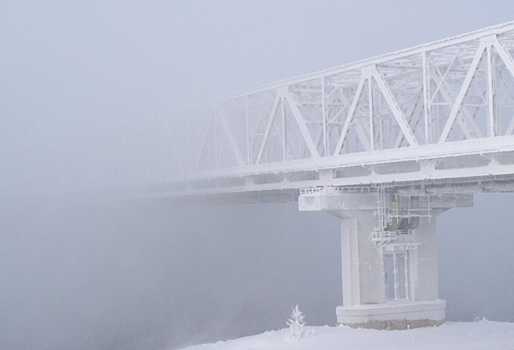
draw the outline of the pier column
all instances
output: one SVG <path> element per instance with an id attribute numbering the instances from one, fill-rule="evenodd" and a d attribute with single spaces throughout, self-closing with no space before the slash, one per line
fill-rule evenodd
<path id="1" fill-rule="evenodd" d="M 436 234 L 436 216 L 452 207 L 472 205 L 472 197 L 468 195 L 437 196 L 433 195 L 424 197 L 381 192 L 351 193 L 332 188 L 324 188 L 311 191 L 303 191 L 299 199 L 299 206 L 301 211 L 318 210 L 325 211 L 341 219 L 342 272 L 343 288 L 343 305 L 336 308 L 337 322 L 351 327 L 383 329 L 401 329 L 439 325 L 445 322 L 445 301 L 438 299 L 438 276 Z"/>
<path id="2" fill-rule="evenodd" d="M 347 212 L 344 214 L 351 217 L 341 219 L 341 238 L 342 260 L 343 292 L 343 305 L 348 306 L 354 306 L 364 304 L 375 304 L 384 302 L 382 296 L 384 292 L 382 280 L 382 266 L 380 254 L 369 241 L 372 230 L 373 232 L 375 217 L 373 211 L 367 210 L 359 212 Z"/>

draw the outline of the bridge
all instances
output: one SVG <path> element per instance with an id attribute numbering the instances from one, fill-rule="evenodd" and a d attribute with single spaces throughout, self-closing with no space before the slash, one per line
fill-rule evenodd
<path id="1" fill-rule="evenodd" d="M 173 136 L 181 177 L 153 189 L 154 195 L 174 198 L 178 200 L 223 203 L 297 201 L 301 211 L 324 211 L 341 219 L 343 292 L 343 305 L 336 309 L 338 322 L 356 327 L 387 328 L 405 328 L 443 324 L 445 317 L 445 302 L 438 298 L 436 234 L 436 216 L 455 206 L 472 206 L 474 192 L 514 192 L 514 21 L 458 36 L 284 81 L 217 99 L 200 107 L 178 113 L 174 117 L 180 124 Z"/>

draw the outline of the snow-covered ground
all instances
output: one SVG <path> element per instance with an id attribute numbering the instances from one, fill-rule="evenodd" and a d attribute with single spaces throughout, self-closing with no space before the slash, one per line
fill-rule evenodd
<path id="1" fill-rule="evenodd" d="M 477 322 L 461 323 L 449 322 L 439 327 L 429 328 L 422 328 L 400 331 L 385 331 L 362 329 L 354 329 L 342 326 L 336 327 L 305 327 L 304 336 L 298 341 L 292 340 L 289 335 L 289 330 L 270 331 L 262 334 L 228 341 L 194 346 L 185 349 L 190 350 L 287 350 L 292 349 L 299 350 L 379 350 L 428 349 L 447 350 L 464 349 L 468 350 L 477 349 L 497 349 L 514 350 L 514 323 L 504 323 L 482 320 Z"/>

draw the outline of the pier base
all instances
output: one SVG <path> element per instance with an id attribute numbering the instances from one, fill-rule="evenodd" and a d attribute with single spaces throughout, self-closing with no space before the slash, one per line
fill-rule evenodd
<path id="1" fill-rule="evenodd" d="M 361 305 L 349 307 L 340 306 L 336 308 L 337 322 L 344 325 L 354 328 L 366 328 L 395 330 L 437 326 L 442 325 L 445 321 L 445 312 L 446 302 L 441 299 L 430 301 L 410 301 L 390 302 L 383 304 L 365 305 Z"/>

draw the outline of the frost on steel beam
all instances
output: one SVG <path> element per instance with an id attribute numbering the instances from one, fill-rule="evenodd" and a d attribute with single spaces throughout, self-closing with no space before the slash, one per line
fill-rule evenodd
<path id="1" fill-rule="evenodd" d="M 409 126 L 413 132 L 415 132 L 419 123 L 423 109 L 423 103 L 421 103 L 422 100 L 421 95 L 421 91 L 420 91 L 415 103 L 414 104 L 409 114 L 408 115 L 410 116 L 409 120 Z M 400 148 L 405 137 L 403 133 L 398 135 L 396 140 L 393 146 L 393 148 Z"/>
<path id="2" fill-rule="evenodd" d="M 462 107 L 466 94 L 468 91 L 479 64 L 482 59 L 485 49 L 485 45 L 481 44 L 478 49 L 475 55 L 471 66 L 468 71 L 465 79 L 453 106 L 450 114 L 444 128 L 439 140 L 439 143 L 446 142 L 450 133 L 450 132 L 454 125 L 456 118 Z"/>
<path id="3" fill-rule="evenodd" d="M 222 111 L 218 105 L 217 110 L 217 114 L 218 118 L 221 122 L 222 127 L 229 143 L 231 150 L 233 153 L 236 159 L 238 166 L 242 166 L 244 165 L 244 161 L 241 153 L 232 132 L 230 126 L 227 122 L 225 117 Z"/>
<path id="4" fill-rule="evenodd" d="M 494 48 L 506 67 L 511 76 L 514 78 L 514 60 L 513 58 L 498 40 L 496 36 L 492 36 L 489 41 Z M 506 131 L 506 135 L 511 135 L 514 131 L 514 117 L 511 122 Z M 490 81 L 489 92 L 490 90 L 490 103 L 495 103 L 491 101 L 494 99 L 493 94 L 494 85 L 492 81 Z M 492 121 L 495 125 L 496 130 L 492 129 L 491 132 L 499 131 L 498 120 Z M 494 111 L 492 106 L 488 112 L 495 117 L 492 118 L 497 118 L 497 115 L 493 115 L 498 111 Z M 492 71 L 489 72 L 492 78 Z M 489 66 L 492 66 L 491 62 Z M 496 134 L 491 136 L 498 135 Z"/>
<path id="5" fill-rule="evenodd" d="M 321 105 L 322 125 L 322 129 L 321 138 L 323 141 L 323 145 L 322 143 L 323 149 L 323 155 L 326 156 L 329 148 L 328 142 L 327 131 L 327 125 L 326 104 L 326 86 L 325 77 L 322 77 L 321 80 L 321 99 L 322 107 Z"/>
<path id="6" fill-rule="evenodd" d="M 417 146 L 418 144 L 413 132 L 409 126 L 407 121 L 393 95 L 387 84 L 384 80 L 381 74 L 375 69 L 373 73 L 373 78 L 377 83 L 389 106 L 392 112 L 404 135 L 410 146 Z"/>
<path id="7" fill-rule="evenodd" d="M 487 45 L 487 85 L 488 111 L 488 136 L 493 137 L 499 134 L 499 121 L 496 114 L 495 101 L 495 83 L 494 58 L 492 50 L 492 45 Z"/>
<path id="8" fill-rule="evenodd" d="M 370 139 L 363 143 L 365 145 L 369 145 L 366 151 L 375 150 L 375 139 L 376 133 L 374 129 L 375 120 L 374 115 L 375 103 L 373 93 L 374 93 L 373 89 L 373 85 L 371 83 L 371 78 L 368 81 L 368 113 L 369 121 L 368 119 L 369 130 L 368 134 Z M 362 138 L 359 134 L 359 137 L 362 141 Z M 357 130 L 358 133 L 358 129 Z"/>
<path id="9" fill-rule="evenodd" d="M 461 128 L 466 138 L 466 139 L 481 138 L 482 136 L 480 130 L 476 124 L 468 109 L 461 106 L 460 112 L 457 116 L 457 122 Z M 448 83 L 446 79 L 446 75 L 442 75 L 438 67 L 435 67 L 432 76 L 434 81 L 438 84 L 438 88 L 435 92 L 439 91 L 444 99 L 446 103 L 453 104 L 457 98 L 457 94 L 452 86 Z"/>
<path id="10" fill-rule="evenodd" d="M 394 157 L 408 150 L 417 156 L 436 145 L 458 148 L 460 142 L 477 140 L 481 142 L 514 133 L 514 96 L 511 91 L 514 86 L 514 21 L 471 33 L 292 79 L 219 99 L 212 109 L 200 108 L 185 117 L 186 128 L 176 140 L 183 143 L 176 148 L 186 150 L 181 156 L 187 164 L 186 169 L 207 178 L 218 176 L 232 177 L 247 169 L 255 175 L 272 171 L 276 174 L 290 171 L 299 164 L 308 163 L 308 170 L 318 171 L 326 159 L 332 162 L 333 169 L 346 166 L 345 160 L 353 159 L 355 166 L 366 166 L 369 156 L 375 157 L 387 150 L 392 162 Z M 462 149 L 464 155 L 469 149 Z"/>
<path id="11" fill-rule="evenodd" d="M 261 160 L 265 147 L 268 141 L 269 135 L 275 119 L 275 116 L 279 102 L 282 98 L 277 94 L 274 101 L 273 106 L 269 115 L 267 124 L 263 138 L 260 145 L 255 164 L 259 164 Z"/>
<path id="12" fill-rule="evenodd" d="M 508 135 L 512 135 L 514 132 L 514 117 L 513 117 L 510 122 L 509 126 L 508 126 L 505 134 Z"/>
<path id="13" fill-rule="evenodd" d="M 194 170 L 198 172 L 200 165 L 205 148 L 206 150 L 207 139 L 209 134 L 209 130 L 210 130 L 213 123 L 214 116 L 211 114 L 210 116 L 203 135 L 199 151 L 197 157 L 197 159 L 195 163 Z"/>
<path id="14" fill-rule="evenodd" d="M 391 62 L 403 58 L 423 53 L 455 46 L 459 45 L 463 45 L 488 35 L 505 33 L 514 31 L 514 21 L 506 23 L 449 38 L 438 41 L 391 53 L 342 66 L 284 81 L 279 82 L 244 92 L 234 94 L 226 97 L 227 99 L 232 98 L 259 93 L 259 92 L 272 90 L 284 86 L 306 81 L 324 76 L 329 76 L 335 74 L 354 70 L 358 70 L 371 64 L 380 64 L 386 62 Z"/>
<path id="15" fill-rule="evenodd" d="M 372 130 L 369 129 L 365 127 L 364 123 L 365 122 L 361 120 L 357 120 L 354 122 L 355 126 L 354 129 L 366 152 L 367 150 L 368 152 L 372 150 L 372 145 L 371 140 Z"/>
<path id="16" fill-rule="evenodd" d="M 362 77 L 360 81 L 355 94 L 349 111 L 342 129 L 337 145 L 335 149 L 334 155 L 340 154 L 343 144 L 346 138 L 351 124 L 356 111 L 357 106 L 361 97 L 363 89 L 365 84 L 369 79 Z"/>
<path id="17" fill-rule="evenodd" d="M 299 109 L 293 98 L 289 92 L 285 97 L 287 101 L 297 123 L 300 129 L 300 131 L 305 142 L 306 143 L 312 157 L 313 158 L 319 158 L 320 156 L 309 131 L 302 116 L 302 114 Z"/>
<path id="18" fill-rule="evenodd" d="M 426 144 L 432 143 L 433 130 L 432 115 L 432 110 L 430 105 L 431 95 L 430 86 L 431 88 L 430 73 L 429 53 L 423 51 L 422 58 L 422 64 L 423 70 L 422 75 L 423 85 L 422 83 L 423 97 L 423 105 L 425 125 L 425 140 Z"/>
<path id="19" fill-rule="evenodd" d="M 503 61 L 511 75 L 514 77 L 514 60 L 512 57 L 506 50 L 498 41 L 496 37 L 492 37 L 494 38 L 492 40 L 491 38 L 492 44 Z"/>

